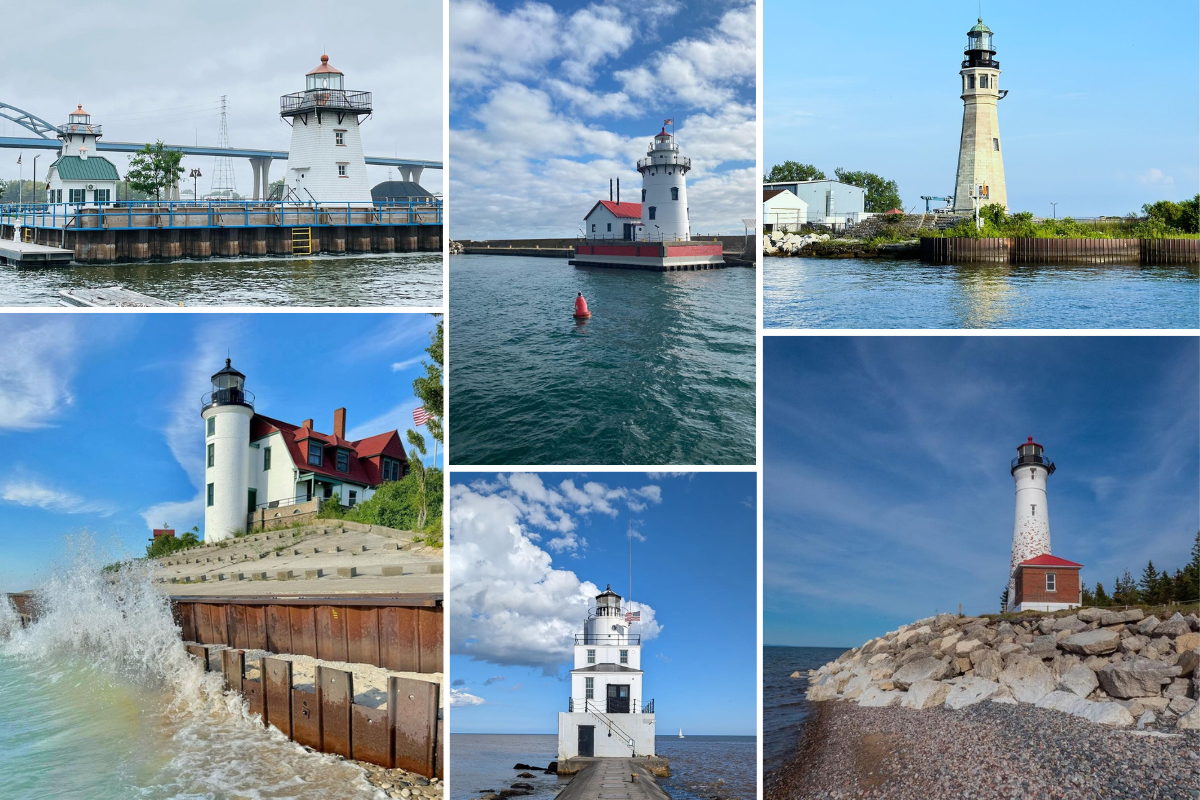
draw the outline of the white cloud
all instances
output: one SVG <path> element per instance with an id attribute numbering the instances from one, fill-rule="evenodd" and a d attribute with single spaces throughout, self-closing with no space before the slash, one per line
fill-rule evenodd
<path id="1" fill-rule="evenodd" d="M 633 31 L 622 20 L 622 11 L 610 6 L 591 6 L 573 14 L 567 24 L 565 32 L 568 57 L 563 60 L 563 71 L 569 78 L 584 83 L 591 82 L 593 68 L 607 59 L 618 56 L 633 43 Z"/>
<path id="2" fill-rule="evenodd" d="M 450 703 L 451 707 L 456 707 L 475 706 L 484 704 L 487 702 L 482 698 L 471 694 L 464 689 L 452 688 L 450 690 Z"/>
<path id="3" fill-rule="evenodd" d="M 63 408 L 74 403 L 70 385 L 75 372 L 80 345 L 77 321 L 61 314 L 49 318 L 8 315 L 0 321 L 0 334 L 6 344 L 0 354 L 0 429 L 24 431 L 47 427 Z"/>
<path id="4" fill-rule="evenodd" d="M 484 686 L 489 686 L 497 682 L 504 681 L 506 680 L 506 676 L 492 676 L 484 681 Z"/>
<path id="5" fill-rule="evenodd" d="M 471 86 L 483 85 L 499 79 L 530 76 L 559 52 L 560 42 L 558 34 L 560 21 L 554 9 L 542 3 L 527 2 L 506 16 L 489 3 L 478 0 L 463 0 L 450 5 L 450 67 L 455 83 Z"/>
<path id="6" fill-rule="evenodd" d="M 401 372 L 421 363 L 424 357 L 423 355 L 418 355 L 399 362 L 393 363 L 391 368 L 393 372 Z"/>
<path id="7" fill-rule="evenodd" d="M 546 486 L 538 475 L 499 475 L 496 481 L 451 486 L 449 522 L 451 546 L 447 548 L 448 600 L 451 611 L 452 652 L 497 665 L 534 667 L 553 675 L 570 659 L 574 640 L 599 589 L 595 584 L 580 579 L 574 572 L 555 568 L 550 553 L 535 544 L 540 537 L 531 527 L 560 533 L 551 542 L 576 536 L 574 515 L 584 515 L 620 501 L 627 502 L 632 493 L 589 482 L 579 489 L 569 479 L 556 488 Z M 638 603 L 643 620 L 633 629 L 648 642 L 660 632 L 653 608 Z"/>
<path id="8" fill-rule="evenodd" d="M 1136 179 L 1139 184 L 1150 186 L 1174 186 L 1174 180 L 1173 176 L 1167 175 L 1157 168 L 1152 168 L 1146 172 L 1137 175 Z"/>
<path id="9" fill-rule="evenodd" d="M 46 485 L 41 479 L 29 475 L 10 479 L 0 487 L 0 497 L 3 501 L 29 507 L 35 507 L 50 511 L 70 514 L 95 513 L 105 516 L 111 515 L 115 510 L 112 506 L 102 503 L 87 501 L 70 492 Z"/>

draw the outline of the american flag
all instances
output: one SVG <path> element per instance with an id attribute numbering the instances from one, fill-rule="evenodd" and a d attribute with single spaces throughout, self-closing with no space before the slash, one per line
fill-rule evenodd
<path id="1" fill-rule="evenodd" d="M 672 125 L 674 124 L 673 119 L 668 119 L 664 120 L 664 126 L 667 125 Z"/>
<path id="2" fill-rule="evenodd" d="M 428 413 L 424 407 L 418 407 L 413 410 L 412 414 L 415 426 L 420 426 L 425 425 L 429 417 Z"/>
<path id="3" fill-rule="evenodd" d="M 19 156 L 17 164 L 20 165 L 22 162 L 23 154 L 19 155 Z"/>
<path id="4" fill-rule="evenodd" d="M 640 621 L 640 611 L 635 612 L 631 611 L 625 614 L 625 620 L 628 625 L 635 621 Z"/>

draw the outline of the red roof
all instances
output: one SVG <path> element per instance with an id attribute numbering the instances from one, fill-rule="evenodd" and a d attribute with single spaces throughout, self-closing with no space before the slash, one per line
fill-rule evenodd
<path id="1" fill-rule="evenodd" d="M 321 65 L 306 74 L 308 75 L 328 73 L 338 74 L 342 74 L 340 71 L 330 65 L 328 55 L 321 55 Z"/>
<path id="2" fill-rule="evenodd" d="M 592 215 L 598 206 L 602 206 L 609 210 L 614 216 L 633 219 L 641 219 L 642 213 L 642 207 L 640 203 L 619 203 L 612 201 L 606 201 L 600 200 L 585 216 L 585 220 Z"/>
<path id="3" fill-rule="evenodd" d="M 1033 436 L 1029 436 L 1027 442 L 1021 444 L 1017 446 L 1019 452 L 1020 448 L 1028 445 L 1032 445 L 1037 447 L 1041 447 L 1043 446 L 1033 441 Z"/>
<path id="4" fill-rule="evenodd" d="M 280 433 L 294 463 L 301 472 L 308 472 L 366 486 L 374 487 L 382 483 L 379 456 L 386 456 L 399 460 L 407 473 L 407 459 L 398 432 L 394 430 L 355 441 L 349 441 L 331 434 L 322 433 L 261 415 L 256 413 L 250 423 L 250 441 L 261 439 L 274 432 Z M 307 439 L 322 442 L 324 450 L 322 466 L 308 465 L 307 446 L 301 446 Z M 338 448 L 347 449 L 350 455 L 348 472 L 339 472 L 336 468 L 336 452 Z"/>
<path id="5" fill-rule="evenodd" d="M 1059 567 L 1080 568 L 1085 565 L 1059 558 L 1049 554 L 1042 554 L 1022 562 L 1017 566 Z"/>
<path id="6" fill-rule="evenodd" d="M 894 208 L 884 213 L 886 215 L 903 214 L 904 212 L 898 208 Z"/>

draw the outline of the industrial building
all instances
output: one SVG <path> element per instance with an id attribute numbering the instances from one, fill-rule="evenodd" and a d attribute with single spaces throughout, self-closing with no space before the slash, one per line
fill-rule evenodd
<path id="1" fill-rule="evenodd" d="M 807 223 L 841 227 L 855 224 L 870 215 L 865 210 L 865 189 L 834 180 L 822 179 L 806 181 L 763 182 L 763 191 L 782 190 L 790 192 L 807 205 Z"/>

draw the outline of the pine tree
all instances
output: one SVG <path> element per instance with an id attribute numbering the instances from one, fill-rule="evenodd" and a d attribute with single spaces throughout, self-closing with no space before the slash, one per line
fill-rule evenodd
<path id="1" fill-rule="evenodd" d="M 1081 605 L 1085 607 L 1091 607 L 1096 605 L 1094 596 L 1091 590 L 1084 586 L 1081 591 Z"/>
<path id="2" fill-rule="evenodd" d="M 1114 604 L 1119 605 L 1137 605 L 1140 599 L 1137 585 L 1128 570 L 1125 570 L 1121 577 L 1117 579 L 1112 597 Z"/>
<path id="3" fill-rule="evenodd" d="M 1112 606 L 1112 601 L 1101 583 L 1097 581 L 1093 594 L 1094 600 L 1094 604 L 1099 607 Z"/>
<path id="4" fill-rule="evenodd" d="M 1145 604 L 1155 605 L 1159 603 L 1159 577 L 1151 559 L 1144 569 L 1137 585 L 1140 590 L 1140 598 Z"/>
<path id="5" fill-rule="evenodd" d="M 1182 596 L 1177 595 L 1175 600 L 1186 602 L 1196 602 L 1200 597 L 1200 532 L 1198 530 L 1191 553 L 1191 560 L 1182 571 L 1183 577 Z"/>

